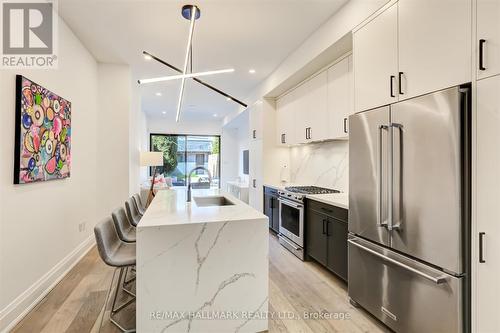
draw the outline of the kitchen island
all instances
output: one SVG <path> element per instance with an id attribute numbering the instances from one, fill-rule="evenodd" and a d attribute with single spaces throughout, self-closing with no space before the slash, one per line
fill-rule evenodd
<path id="1" fill-rule="evenodd" d="M 221 190 L 192 190 L 192 202 L 186 203 L 186 189 L 172 189 L 158 192 L 139 224 L 137 230 L 137 332 L 260 332 L 268 329 L 267 313 L 268 307 L 268 220 L 266 216 Z"/>

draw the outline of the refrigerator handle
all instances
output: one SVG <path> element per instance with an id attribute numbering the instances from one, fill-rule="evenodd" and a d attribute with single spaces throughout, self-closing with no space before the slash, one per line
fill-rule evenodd
<path id="1" fill-rule="evenodd" d="M 397 260 L 389 257 L 381 253 L 374 249 L 372 249 L 361 244 L 355 239 L 349 239 L 348 242 L 353 245 L 373 255 L 378 257 L 383 260 L 391 263 L 397 266 L 414 273 L 420 276 L 437 284 L 441 284 L 447 282 L 447 276 L 443 274 L 443 275 L 434 276 L 422 271 L 417 268 L 411 266 Z"/>
<path id="2" fill-rule="evenodd" d="M 377 184 L 377 224 L 379 227 L 383 227 L 387 226 L 387 222 L 383 218 L 383 188 L 382 184 L 383 180 L 383 147 L 382 143 L 383 139 L 383 131 L 388 129 L 388 125 L 379 125 L 378 132 L 379 130 L 378 137 L 378 161 Z"/>
<path id="3" fill-rule="evenodd" d="M 389 197 L 388 227 L 387 227 L 389 231 L 401 229 L 401 225 L 399 221 L 395 224 L 394 221 L 394 147 L 394 129 L 396 129 L 402 134 L 403 125 L 396 123 L 391 123 L 389 127 L 389 161 L 390 159 L 389 168 L 389 191 L 388 189 Z M 401 157 L 398 162 L 400 171 L 401 173 Z M 400 195 L 399 202 L 400 206 L 402 198 L 401 195 L 401 190 L 399 190 Z M 401 178 L 401 176 L 397 185 L 400 187 Z M 401 140 L 399 140 L 400 145 L 399 146 L 401 155 Z"/>

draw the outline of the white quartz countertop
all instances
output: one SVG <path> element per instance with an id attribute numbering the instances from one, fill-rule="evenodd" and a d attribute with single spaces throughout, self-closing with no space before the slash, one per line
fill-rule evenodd
<path id="1" fill-rule="evenodd" d="M 187 188 L 180 188 L 178 189 L 167 189 L 158 192 L 139 223 L 138 228 L 178 225 L 216 222 L 261 220 L 266 216 L 224 191 L 217 189 L 198 189 L 192 190 L 192 199 L 190 203 L 186 203 L 187 193 Z M 223 196 L 235 204 L 234 205 L 201 207 L 196 204 L 196 197 L 206 197 L 208 196 Z"/>
<path id="2" fill-rule="evenodd" d="M 342 208 L 347 209 L 349 208 L 349 201 L 348 194 L 346 193 L 330 193 L 332 194 L 327 194 L 309 195 L 305 196 L 309 199 L 317 201 Z"/>
<path id="3" fill-rule="evenodd" d="M 324 194 L 310 195 L 306 195 L 306 198 L 317 201 L 346 209 L 350 208 L 348 206 L 349 202 L 348 193 L 333 193 L 331 194 Z M 305 186 L 303 184 L 289 183 L 285 183 L 273 184 L 269 183 L 263 186 L 273 188 L 279 190 L 283 190 L 287 187 L 292 186 Z"/>

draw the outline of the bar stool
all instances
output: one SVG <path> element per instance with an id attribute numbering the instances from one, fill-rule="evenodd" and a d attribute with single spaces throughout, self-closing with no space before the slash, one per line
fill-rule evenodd
<path id="1" fill-rule="evenodd" d="M 141 216 L 138 211 L 137 208 L 134 203 L 132 197 L 131 197 L 125 202 L 126 212 L 127 210 L 127 215 L 131 224 L 135 227 L 137 226 L 141 218 Z"/>
<path id="2" fill-rule="evenodd" d="M 136 332 L 135 328 L 133 329 L 126 329 L 113 317 L 127 306 L 135 301 L 135 296 L 120 305 L 116 307 L 116 303 L 119 289 L 125 289 L 121 286 L 121 282 L 125 268 L 133 267 L 136 263 L 136 249 L 135 244 L 121 241 L 113 223 L 112 219 L 108 217 L 95 226 L 94 230 L 98 251 L 101 259 L 108 265 L 115 268 L 104 306 L 105 309 L 112 291 L 114 278 L 119 268 L 119 276 L 114 294 L 110 317 L 110 322 L 123 332 Z M 102 317 L 101 324 L 102 326 Z"/>
<path id="3" fill-rule="evenodd" d="M 121 207 L 116 209 L 112 213 L 112 218 L 116 229 L 121 240 L 128 243 L 136 243 L 136 228 L 130 222 L 127 216 L 127 214 L 124 208 Z"/>
<path id="4" fill-rule="evenodd" d="M 145 209 L 139 194 L 135 193 L 132 197 L 136 206 L 137 209 L 140 215 L 143 216 L 145 212 Z"/>

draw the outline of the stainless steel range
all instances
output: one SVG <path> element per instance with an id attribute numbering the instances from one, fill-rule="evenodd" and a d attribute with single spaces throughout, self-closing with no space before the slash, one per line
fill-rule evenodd
<path id="1" fill-rule="evenodd" d="M 302 260 L 304 260 L 304 201 L 307 195 L 318 194 L 339 193 L 339 191 L 315 186 L 295 186 L 291 187 L 287 187 L 283 190 L 278 191 L 279 197 L 279 214 L 280 218 L 279 227 L 279 232 L 278 237 L 281 244 L 295 255 Z"/>

